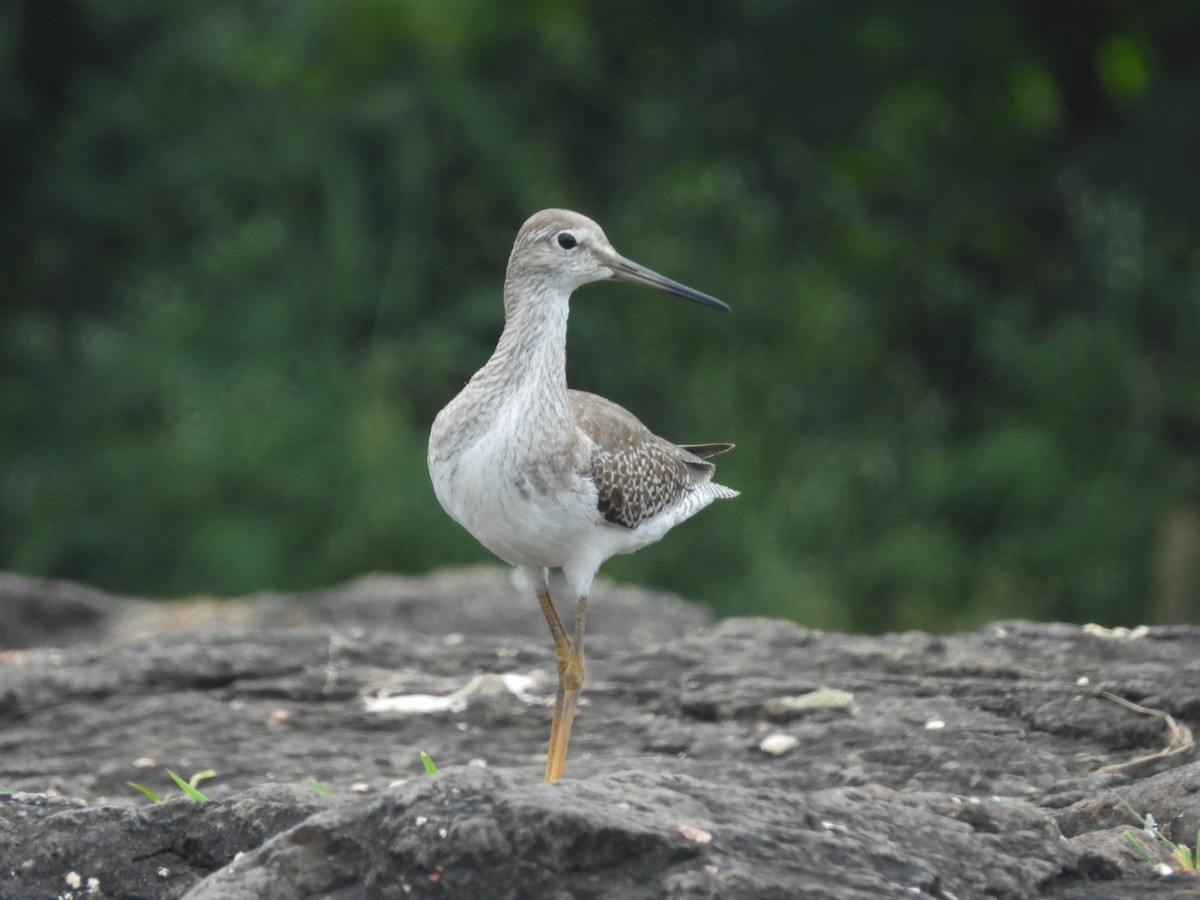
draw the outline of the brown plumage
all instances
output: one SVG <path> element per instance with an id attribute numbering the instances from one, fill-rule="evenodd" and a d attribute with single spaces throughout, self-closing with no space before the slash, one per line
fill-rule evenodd
<path id="1" fill-rule="evenodd" d="M 712 481 L 716 466 L 704 458 L 732 449 L 733 444 L 677 445 L 654 434 L 624 408 L 598 395 L 570 389 L 569 396 L 578 426 L 594 443 L 590 461 L 590 474 L 598 493 L 597 508 L 608 522 L 632 528 L 680 503 L 687 491 L 697 485 Z"/>

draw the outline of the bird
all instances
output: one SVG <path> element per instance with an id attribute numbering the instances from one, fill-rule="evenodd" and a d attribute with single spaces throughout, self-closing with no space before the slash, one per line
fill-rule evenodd
<path id="1" fill-rule="evenodd" d="M 524 573 L 538 600 L 554 642 L 558 681 L 544 776 L 546 783 L 561 779 L 585 674 L 584 638 L 589 590 L 600 565 L 615 554 L 631 553 L 661 539 L 671 529 L 717 500 L 735 498 L 740 492 L 713 482 L 715 466 L 708 458 L 733 448 L 731 443 L 677 444 L 655 435 L 624 407 L 595 394 L 568 388 L 565 369 L 569 300 L 575 290 L 594 281 L 615 280 L 645 285 L 720 311 L 731 311 L 725 302 L 665 277 L 618 254 L 599 225 L 587 216 L 564 209 L 546 209 L 532 215 L 520 228 L 509 257 L 504 284 L 504 327 L 492 356 L 433 420 L 428 447 L 428 468 L 437 499 L 448 514 L 494 555 Z M 550 569 L 560 569 L 576 605 L 573 634 L 565 628 L 549 590 Z"/>

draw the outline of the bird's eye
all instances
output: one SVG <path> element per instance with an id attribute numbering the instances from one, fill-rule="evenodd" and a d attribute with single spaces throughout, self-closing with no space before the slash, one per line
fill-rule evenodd
<path id="1" fill-rule="evenodd" d="M 562 231 L 557 234 L 556 238 L 556 242 L 560 248 L 567 250 L 573 249 L 577 246 L 578 242 L 575 236 L 570 231 Z"/>

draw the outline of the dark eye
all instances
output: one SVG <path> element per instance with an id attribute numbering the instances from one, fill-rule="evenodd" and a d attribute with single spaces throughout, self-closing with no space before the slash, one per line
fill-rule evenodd
<path id="1" fill-rule="evenodd" d="M 556 237 L 556 242 L 560 248 L 567 250 L 575 248 L 578 242 L 575 236 L 570 231 L 562 231 Z"/>

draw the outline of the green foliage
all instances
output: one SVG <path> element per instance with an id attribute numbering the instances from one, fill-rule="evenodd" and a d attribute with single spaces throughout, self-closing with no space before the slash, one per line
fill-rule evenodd
<path id="1" fill-rule="evenodd" d="M 207 802 L 208 798 L 198 790 L 198 786 L 201 781 L 215 776 L 216 772 L 210 769 L 193 774 L 191 778 L 186 780 L 170 770 L 166 770 L 167 774 L 183 792 L 186 796 L 197 802 Z M 129 786 L 140 792 L 156 804 L 164 802 L 166 798 L 149 788 L 140 784 L 132 782 L 126 782 Z"/>
<path id="2" fill-rule="evenodd" d="M 1122 804 L 1142 827 L 1143 831 L 1151 840 L 1162 844 L 1169 849 L 1178 866 L 1178 871 L 1195 874 L 1200 873 L 1200 831 L 1197 832 L 1194 848 L 1185 843 L 1181 844 L 1173 841 L 1164 834 L 1152 815 L 1141 816 L 1123 799 Z M 1123 837 L 1145 863 L 1153 868 L 1158 869 L 1160 864 L 1149 852 L 1138 836 L 1126 830 Z"/>
<path id="3" fill-rule="evenodd" d="M 681 441 L 736 440 L 738 449 L 719 461 L 721 481 L 744 491 L 605 573 L 674 588 L 728 613 L 774 613 L 822 627 L 951 629 L 1006 615 L 1115 623 L 1197 615 L 1200 484 L 1200 181 L 1188 111 L 1200 96 L 1200 62 L 1183 36 L 1200 24 L 1191 7 L 1096 4 L 1065 9 L 949 3 L 855 6 L 833 3 L 622 7 L 320 0 L 178 4 L 20 1 L 0 12 L 0 126 L 6 139 L 0 219 L 0 566 L 150 595 L 306 588 L 374 569 L 414 571 L 487 557 L 437 506 L 424 467 L 431 418 L 492 350 L 502 317 L 499 294 L 508 245 L 527 213 L 556 204 L 593 214 L 623 253 L 732 303 L 734 315 L 720 318 L 631 287 L 589 286 L 573 304 L 569 379 L 624 404 L 658 432 Z"/>

